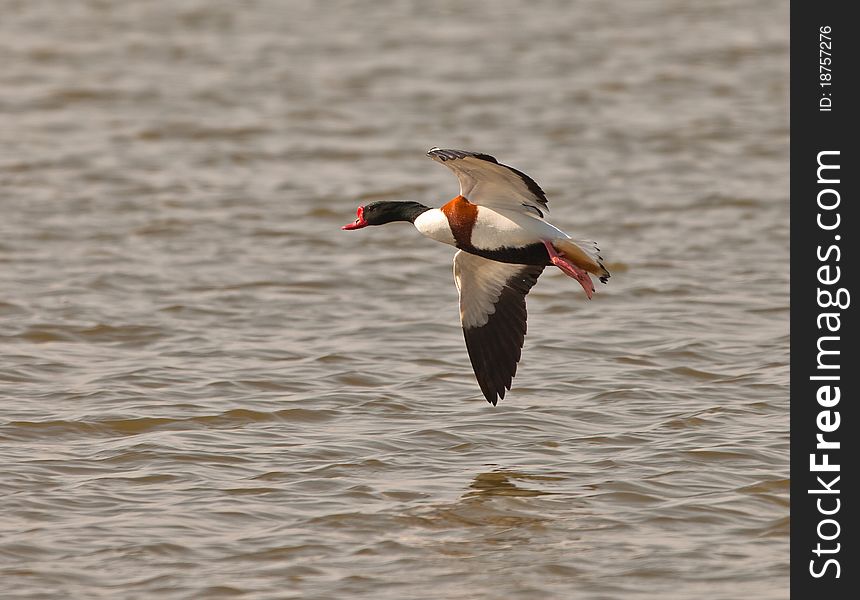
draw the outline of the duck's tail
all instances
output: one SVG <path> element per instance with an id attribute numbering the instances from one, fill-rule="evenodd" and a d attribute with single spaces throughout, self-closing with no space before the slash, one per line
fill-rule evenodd
<path id="1" fill-rule="evenodd" d="M 602 256 L 596 242 L 592 241 L 578 240 L 564 238 L 551 240 L 553 244 L 561 255 L 578 267 L 597 276 L 604 285 L 611 275 L 604 265 Z"/>

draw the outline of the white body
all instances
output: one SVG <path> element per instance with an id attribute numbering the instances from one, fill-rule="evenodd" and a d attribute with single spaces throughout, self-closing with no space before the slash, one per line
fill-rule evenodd
<path id="1" fill-rule="evenodd" d="M 471 234 L 471 244 L 477 248 L 491 250 L 503 247 L 521 247 L 536 243 L 561 239 L 570 239 L 569 235 L 547 222 L 535 216 L 519 212 L 504 210 L 495 210 L 482 206 L 478 206 L 476 222 Z M 454 246 L 456 242 L 445 214 L 439 209 L 431 209 L 420 215 L 414 222 L 416 229 L 428 238 Z"/>

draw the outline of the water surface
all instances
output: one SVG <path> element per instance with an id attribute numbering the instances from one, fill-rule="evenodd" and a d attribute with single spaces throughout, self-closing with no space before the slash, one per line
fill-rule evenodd
<path id="1" fill-rule="evenodd" d="M 0 34 L 0 326 L 0 579 L 4 597 L 29 598 L 726 598 L 784 599 L 788 591 L 788 8 L 784 2 L 407 2 L 45 2 L 4 2 Z M 599 240 L 614 276 L 588 303 L 576 282 L 548 269 L 529 297 L 529 332 L 514 389 L 495 409 L 484 402 L 470 369 L 459 327 L 449 248 L 422 238 L 405 224 L 342 233 L 359 202 L 405 198 L 437 206 L 458 193 L 452 174 L 423 155 L 433 145 L 484 151 L 532 175 L 549 194 L 552 221 L 575 236 Z"/>

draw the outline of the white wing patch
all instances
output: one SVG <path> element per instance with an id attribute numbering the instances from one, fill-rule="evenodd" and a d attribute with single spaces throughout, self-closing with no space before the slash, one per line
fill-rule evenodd
<path id="1" fill-rule="evenodd" d="M 498 209 L 514 210 L 542 218 L 548 210 L 546 195 L 537 183 L 527 175 L 511 167 L 499 163 L 494 157 L 484 154 L 457 150 L 433 148 L 427 153 L 432 159 L 443 164 L 452 170 L 458 178 L 460 185 L 460 194 L 472 203 Z"/>
<path id="2" fill-rule="evenodd" d="M 464 328 L 482 327 L 487 324 L 490 315 L 495 313 L 495 306 L 508 280 L 522 269 L 521 265 L 496 262 L 458 250 L 454 259 L 454 276 L 460 298 L 460 320 Z"/>
<path id="3" fill-rule="evenodd" d="M 543 270 L 544 266 L 500 263 L 460 251 L 454 257 L 454 271 L 455 279 L 460 295 L 460 312 L 467 349 L 476 378 L 487 401 L 495 405 L 511 387 L 511 382 L 516 372 L 527 327 L 527 318 L 525 298 Z"/>

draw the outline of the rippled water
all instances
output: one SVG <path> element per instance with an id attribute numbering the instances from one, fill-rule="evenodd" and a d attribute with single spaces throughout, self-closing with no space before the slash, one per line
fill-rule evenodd
<path id="1" fill-rule="evenodd" d="M 4 597 L 29 598 L 785 598 L 788 572 L 788 6 L 782 2 L 405 2 L 9 1 L 0 20 L 0 447 L 0 579 Z M 590 303 L 572 280 L 549 269 L 529 297 L 529 333 L 514 389 L 495 409 L 484 401 L 470 370 L 458 322 L 449 248 L 422 238 L 405 224 L 342 233 L 360 201 L 407 198 L 438 206 L 458 192 L 453 176 L 423 155 L 433 145 L 486 151 L 534 176 L 549 193 L 552 221 L 576 236 L 600 240 L 614 275 Z"/>

